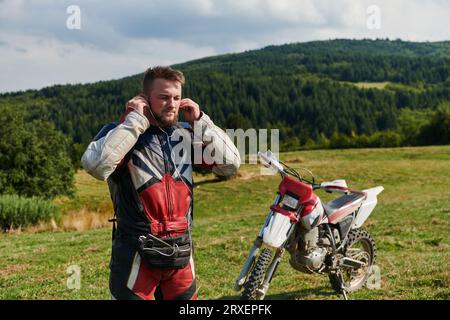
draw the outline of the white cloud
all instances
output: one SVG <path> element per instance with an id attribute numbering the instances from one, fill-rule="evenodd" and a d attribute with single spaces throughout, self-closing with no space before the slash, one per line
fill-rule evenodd
<path id="1" fill-rule="evenodd" d="M 14 17 L 15 19 L 20 18 L 23 14 L 24 0 L 9 1 L 3 0 L 1 1 L 0 2 L 0 19 L 4 19 Z"/>
<path id="2" fill-rule="evenodd" d="M 53 84 L 80 83 L 118 78 L 142 72 L 151 65 L 167 65 L 201 57 L 217 54 L 212 48 L 194 46 L 169 40 L 151 39 L 142 40 L 130 39 L 123 43 L 126 50 L 122 53 L 102 51 L 92 46 L 75 43 L 66 43 L 53 39 L 44 39 L 31 36 L 15 35 L 0 33 L 3 43 L 0 47 L 1 64 L 0 83 L 1 92 L 39 88 Z"/>
<path id="3" fill-rule="evenodd" d="M 305 24 L 305 23 L 314 25 L 319 24 L 325 23 L 325 18 L 315 5 L 313 0 L 301 0 L 297 1 L 287 0 L 279 0 L 277 1 L 266 1 L 267 9 L 269 16 L 271 15 L 279 20 L 284 22 Z"/>
<path id="4" fill-rule="evenodd" d="M 449 40 L 450 1 L 442 0 L 274 0 L 161 0 L 143 1 L 133 0 L 111 1 L 65 0 L 61 1 L 41 0 L 0 0 L 0 69 L 0 92 L 11 90 L 40 87 L 56 83 L 83 82 L 120 77 L 143 71 L 150 64 L 170 64 L 216 54 L 261 48 L 267 45 L 338 38 L 397 38 L 416 41 L 428 41 Z M 66 25 L 66 7 L 76 3 L 81 9 L 81 30 L 67 30 Z M 381 12 L 381 30 L 369 30 L 366 26 L 367 15 L 366 10 L 369 5 L 379 5 Z"/>
<path id="5" fill-rule="evenodd" d="M 444 1 L 440 0 L 432 1 L 421 1 L 417 0 L 405 2 L 406 1 L 394 1 L 382 0 L 379 5 L 381 10 L 382 21 L 380 30 L 383 34 L 408 40 L 414 40 L 410 37 L 414 37 L 416 41 L 431 41 L 450 40 L 450 30 L 448 21 L 450 21 L 450 1 Z"/>

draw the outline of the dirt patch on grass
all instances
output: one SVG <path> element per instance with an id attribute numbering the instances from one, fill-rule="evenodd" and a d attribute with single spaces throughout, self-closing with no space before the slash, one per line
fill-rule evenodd
<path id="1" fill-rule="evenodd" d="M 112 214 L 108 212 L 93 212 L 83 208 L 77 211 L 71 212 L 64 216 L 62 220 L 61 227 L 64 230 L 73 230 L 82 231 L 101 228 L 111 226 L 111 224 L 108 220 L 112 218 Z"/>
<path id="2" fill-rule="evenodd" d="M 107 227 L 111 227 L 111 222 L 107 221 L 112 218 L 113 214 L 108 211 L 91 211 L 83 207 L 82 209 L 69 212 L 63 215 L 61 219 L 58 223 L 53 220 L 46 222 L 41 222 L 36 225 L 24 228 L 20 227 L 7 230 L 8 234 L 37 233 L 47 231 L 83 231 Z"/>
<path id="3" fill-rule="evenodd" d="M 24 227 L 19 226 L 18 228 L 14 228 L 7 230 L 8 235 L 9 234 L 13 234 L 32 233 L 36 233 L 44 231 L 54 231 L 58 230 L 58 226 L 55 220 L 51 219 L 50 221 L 46 222 L 40 222 L 34 226 Z"/>
<path id="4" fill-rule="evenodd" d="M 83 250 L 84 253 L 99 252 L 101 251 L 101 249 L 97 247 L 93 246 L 92 246 L 90 247 L 89 247 Z"/>
<path id="5" fill-rule="evenodd" d="M 288 163 L 304 163 L 305 161 L 304 159 L 299 157 L 297 157 L 290 159 L 289 158 L 285 161 Z"/>
<path id="6" fill-rule="evenodd" d="M 13 274 L 25 271 L 28 267 L 28 265 L 24 264 L 13 264 L 15 265 L 10 265 L 4 268 L 5 269 L 0 269 L 0 276 L 1 278 L 9 276 Z"/>
<path id="7" fill-rule="evenodd" d="M 240 180 L 249 180 L 260 176 L 260 172 L 258 170 L 257 172 L 253 171 L 240 171 L 236 174 L 236 178 Z"/>

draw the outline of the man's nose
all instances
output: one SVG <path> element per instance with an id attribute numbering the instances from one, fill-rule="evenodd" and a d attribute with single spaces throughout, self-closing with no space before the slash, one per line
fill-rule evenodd
<path id="1" fill-rule="evenodd" d="M 171 107 L 171 108 L 175 107 L 175 99 L 173 98 L 169 98 L 167 101 L 167 107 Z"/>

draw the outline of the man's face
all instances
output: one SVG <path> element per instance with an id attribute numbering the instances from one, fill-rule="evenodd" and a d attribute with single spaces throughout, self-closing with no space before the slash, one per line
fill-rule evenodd
<path id="1" fill-rule="evenodd" d="M 162 127 L 170 127 L 175 125 L 178 121 L 178 113 L 181 100 L 181 82 L 157 78 L 153 82 L 149 96 L 151 109 L 156 119 Z"/>

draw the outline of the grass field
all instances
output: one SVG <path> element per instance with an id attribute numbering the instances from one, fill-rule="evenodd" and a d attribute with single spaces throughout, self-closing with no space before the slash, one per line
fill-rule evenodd
<path id="1" fill-rule="evenodd" d="M 359 88 L 364 89 L 373 89 L 371 88 L 380 89 L 384 89 L 390 83 L 388 82 L 372 82 L 374 83 L 368 82 L 361 82 L 353 84 Z"/>
<path id="2" fill-rule="evenodd" d="M 450 146 L 415 148 L 338 150 L 293 152 L 282 154 L 281 159 L 296 168 L 306 167 L 313 171 L 318 181 L 345 178 L 350 187 L 357 189 L 383 185 L 386 190 L 379 196 L 379 204 L 365 226 L 373 234 L 378 246 L 378 265 L 381 270 L 381 288 L 377 290 L 364 289 L 350 295 L 350 299 L 450 299 L 450 248 L 449 235 L 450 213 Z M 77 176 L 77 196 L 73 199 L 57 199 L 71 220 L 76 220 L 78 213 L 83 221 L 91 215 L 98 215 L 99 223 L 92 223 L 76 232 L 62 226 L 55 231 L 27 232 L 0 235 L 0 299 L 109 299 L 108 282 L 111 229 L 103 227 L 111 209 L 106 183 L 98 182 L 81 171 Z M 237 180 L 217 181 L 211 176 L 199 177 L 195 192 L 194 240 L 196 245 L 195 257 L 199 299 L 232 299 L 238 297 L 231 287 L 243 264 L 249 249 L 265 218 L 279 182 L 279 176 L 259 176 L 260 166 L 244 164 Z M 266 299 L 341 299 L 332 290 L 326 276 L 307 275 L 296 272 L 289 266 L 287 254 L 277 271 Z M 81 272 L 81 288 L 77 290 L 68 289 L 66 284 L 70 275 L 66 269 L 72 265 L 79 265 Z M 330 199 L 330 195 L 319 193 L 325 199 Z"/>
<path id="3" fill-rule="evenodd" d="M 416 85 L 409 85 L 392 82 L 355 82 L 341 81 L 340 83 L 352 85 L 357 87 L 360 89 L 377 89 L 381 90 L 385 89 L 398 90 L 405 90 L 412 91 L 416 93 L 420 93 L 425 91 L 427 87 L 431 87 L 434 85 L 422 85 L 424 84 Z"/>

